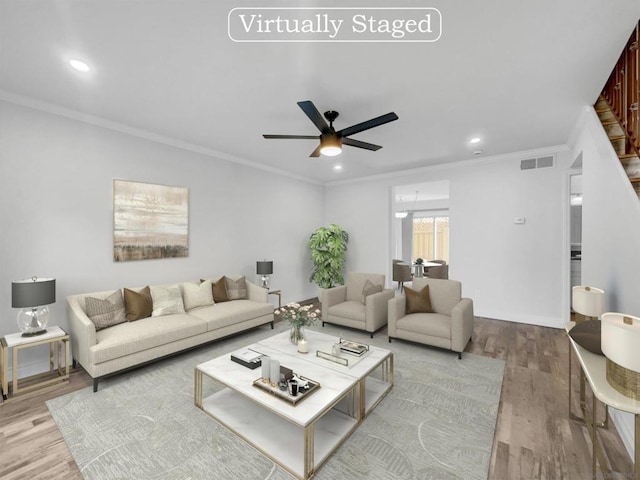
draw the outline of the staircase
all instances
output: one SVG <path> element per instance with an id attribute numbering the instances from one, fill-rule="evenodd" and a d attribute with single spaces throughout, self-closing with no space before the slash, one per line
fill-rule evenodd
<path id="1" fill-rule="evenodd" d="M 628 177 L 640 199 L 640 157 L 638 153 L 612 109 L 604 97 L 600 96 L 594 107 L 597 114 Z"/>

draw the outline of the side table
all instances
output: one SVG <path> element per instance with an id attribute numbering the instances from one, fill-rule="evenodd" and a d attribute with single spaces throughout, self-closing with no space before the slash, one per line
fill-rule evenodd
<path id="1" fill-rule="evenodd" d="M 58 326 L 47 327 L 47 333 L 38 336 L 24 337 L 19 333 L 7 335 L 0 339 L 0 383 L 4 400 L 22 393 L 67 382 L 69 381 L 70 346 L 69 335 Z M 19 350 L 39 345 L 49 345 L 49 372 L 21 379 L 22 382 L 29 381 L 28 385 L 20 387 L 18 381 L 19 359 Z M 8 372 L 9 349 L 13 349 L 12 381 L 9 385 Z M 39 379 L 45 375 L 50 378 Z M 50 374 L 56 374 L 52 379 Z M 64 357 L 62 354 L 64 346 Z"/>
<path id="2" fill-rule="evenodd" d="M 268 295 L 277 295 L 278 297 L 278 308 L 281 308 L 281 290 L 273 290 L 268 292 Z"/>

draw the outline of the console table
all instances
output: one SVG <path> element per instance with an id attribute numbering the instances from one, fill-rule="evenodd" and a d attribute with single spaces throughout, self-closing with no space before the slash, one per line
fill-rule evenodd
<path id="1" fill-rule="evenodd" d="M 593 479 L 596 475 L 597 463 L 599 464 L 604 478 L 613 478 L 603 453 L 597 433 L 597 427 L 606 427 L 608 422 L 608 410 L 606 410 L 609 406 L 633 414 L 635 427 L 634 459 L 634 470 L 631 476 L 626 476 L 625 478 L 640 480 L 640 401 L 627 397 L 611 387 L 606 378 L 606 358 L 588 351 L 574 342 L 571 336 L 567 335 L 570 347 L 569 368 L 569 418 L 584 422 L 591 438 L 592 448 L 592 469 Z M 581 418 L 573 415 L 571 408 L 571 349 L 575 353 L 580 365 L 580 405 L 582 414 Z M 598 424 L 596 419 L 597 413 L 597 406 L 596 399 L 605 404 L 605 422 Z M 591 415 L 587 415 L 587 405 L 585 393 L 585 378 L 593 394 L 592 398 Z M 564 326 L 567 333 L 572 329 L 576 322 L 569 322 Z"/>

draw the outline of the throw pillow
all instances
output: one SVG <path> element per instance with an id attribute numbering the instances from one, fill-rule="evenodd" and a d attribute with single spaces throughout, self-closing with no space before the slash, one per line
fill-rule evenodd
<path id="1" fill-rule="evenodd" d="M 217 303 L 225 302 L 230 300 L 228 297 L 225 278 L 224 276 L 215 281 L 211 280 L 212 290 L 214 302 Z M 201 279 L 201 283 L 202 282 L 206 281 Z"/>
<path id="2" fill-rule="evenodd" d="M 180 313 L 185 313 L 184 305 L 180 288 L 179 286 L 174 285 L 169 287 L 153 286 L 151 288 L 151 295 L 153 302 L 153 308 L 151 316 L 154 317 Z"/>
<path id="3" fill-rule="evenodd" d="M 150 290 L 148 286 L 137 292 L 124 287 L 124 299 L 126 314 L 127 321 L 133 321 L 152 316 L 153 304 Z"/>
<path id="4" fill-rule="evenodd" d="M 378 293 L 383 291 L 383 285 L 376 285 L 372 283 L 368 278 L 364 283 L 361 300 L 363 304 L 366 304 L 366 297 L 373 294 Z"/>
<path id="5" fill-rule="evenodd" d="M 246 299 L 247 297 L 247 291 L 245 277 L 243 276 L 236 280 L 231 279 L 225 276 L 225 280 L 227 293 L 229 300 Z"/>
<path id="6" fill-rule="evenodd" d="M 115 325 L 126 322 L 127 321 L 124 304 L 121 293 L 118 289 L 105 299 L 101 299 L 90 297 L 85 297 L 85 309 L 87 315 L 96 327 L 96 331 Z"/>
<path id="7" fill-rule="evenodd" d="M 407 287 L 404 287 L 406 298 L 406 307 L 405 312 L 406 314 L 417 313 L 435 313 L 433 310 L 430 299 L 429 290 L 429 286 L 427 285 L 419 292 Z"/>
<path id="8" fill-rule="evenodd" d="M 569 332 L 569 334 L 576 343 L 590 352 L 600 355 L 604 355 L 601 349 L 601 320 L 589 320 L 576 324 Z"/>
<path id="9" fill-rule="evenodd" d="M 214 301 L 212 289 L 212 284 L 210 280 L 206 280 L 199 285 L 192 283 L 182 283 L 184 307 L 187 311 L 197 307 L 212 305 Z"/>

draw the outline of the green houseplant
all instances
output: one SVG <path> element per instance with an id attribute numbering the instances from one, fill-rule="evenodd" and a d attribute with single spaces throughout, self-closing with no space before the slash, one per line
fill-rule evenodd
<path id="1" fill-rule="evenodd" d="M 311 258 L 314 264 L 314 268 L 309 281 L 316 283 L 321 289 L 330 288 L 344 283 L 343 273 L 349 236 L 341 227 L 335 224 L 331 224 L 327 227 L 320 227 L 311 235 L 308 244 L 311 251 Z"/>

